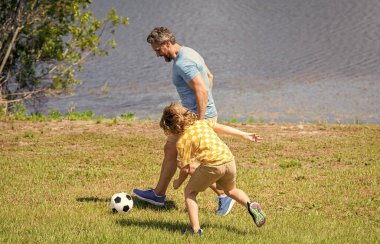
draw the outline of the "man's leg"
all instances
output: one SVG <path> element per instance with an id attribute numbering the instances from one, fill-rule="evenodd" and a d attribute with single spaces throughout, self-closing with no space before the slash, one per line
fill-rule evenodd
<path id="1" fill-rule="evenodd" d="M 170 182 L 176 171 L 177 165 L 176 159 L 177 161 L 176 139 L 168 137 L 168 139 L 164 147 L 164 159 L 161 168 L 160 176 L 155 189 L 142 190 L 138 189 L 133 190 L 134 194 L 141 200 L 154 204 L 154 205 L 163 206 L 165 201 L 165 197 L 166 191 Z"/>
<path id="2" fill-rule="evenodd" d="M 164 147 L 164 157 L 163 162 L 161 168 L 160 177 L 158 182 L 154 191 L 157 195 L 161 196 L 165 195 L 170 182 L 174 175 L 176 171 L 177 167 L 177 154 L 176 143 L 168 141 L 167 141 Z"/>

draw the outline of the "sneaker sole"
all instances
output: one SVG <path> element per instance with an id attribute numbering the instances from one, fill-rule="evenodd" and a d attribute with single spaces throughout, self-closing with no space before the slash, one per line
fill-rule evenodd
<path id="1" fill-rule="evenodd" d="M 261 215 L 263 218 L 261 222 L 257 223 L 257 221 L 255 215 L 256 214 L 253 214 L 251 210 L 251 206 L 249 205 L 248 204 L 249 209 L 249 213 L 253 219 L 256 226 L 259 227 L 263 226 L 265 224 L 266 220 L 265 214 L 262 211 L 259 205 L 257 204 L 253 204 L 256 206 L 252 208 L 256 213 L 257 215 Z"/>
<path id="2" fill-rule="evenodd" d="M 236 201 L 233 199 L 232 199 L 228 209 L 227 208 L 227 212 L 223 214 L 215 214 L 221 216 L 225 216 L 230 213 L 230 212 L 232 209 L 232 208 Z"/>
<path id="3" fill-rule="evenodd" d="M 156 202 L 150 199 L 145 198 L 140 196 L 135 193 L 135 196 L 139 199 L 146 202 L 150 203 L 157 206 L 164 206 L 164 203 L 162 203 Z"/>

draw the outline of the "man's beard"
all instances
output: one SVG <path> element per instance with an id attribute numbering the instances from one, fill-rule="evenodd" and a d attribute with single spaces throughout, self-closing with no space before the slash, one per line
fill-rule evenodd
<path id="1" fill-rule="evenodd" d="M 171 62 L 172 60 L 172 58 L 167 56 L 163 56 L 166 62 Z"/>

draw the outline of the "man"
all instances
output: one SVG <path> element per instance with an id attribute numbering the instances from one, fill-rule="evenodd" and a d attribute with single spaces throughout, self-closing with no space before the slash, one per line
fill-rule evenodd
<path id="1" fill-rule="evenodd" d="M 155 27 L 147 38 L 147 41 L 155 52 L 158 57 L 163 57 L 167 63 L 173 61 L 172 80 L 175 85 L 183 106 L 189 109 L 198 115 L 198 119 L 210 119 L 216 121 L 217 117 L 217 113 L 211 92 L 213 85 L 213 76 L 200 55 L 193 49 L 179 45 L 176 41 L 172 32 L 167 27 Z M 164 205 L 166 191 L 170 182 L 176 171 L 177 163 L 177 154 L 176 143 L 178 139 L 178 135 L 168 135 L 164 150 L 164 157 L 158 183 L 154 189 L 143 190 L 135 189 L 133 191 L 138 198 L 144 201 L 160 206 Z M 216 215 L 225 215 L 229 213 L 235 201 L 225 195 L 223 191 L 210 186 L 218 195 L 219 205 Z"/>

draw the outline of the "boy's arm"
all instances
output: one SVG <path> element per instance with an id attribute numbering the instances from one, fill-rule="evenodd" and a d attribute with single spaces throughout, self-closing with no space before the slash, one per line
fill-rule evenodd
<path id="1" fill-rule="evenodd" d="M 179 169 L 180 167 L 180 171 L 178 179 L 174 180 L 173 183 L 173 187 L 174 189 L 178 189 L 186 179 L 190 172 L 190 166 L 189 164 L 182 167 L 181 168 L 179 162 L 178 165 Z"/>
<path id="2" fill-rule="evenodd" d="M 246 139 L 250 141 L 259 143 L 262 142 L 262 138 L 258 135 L 254 133 L 252 133 L 244 132 L 235 128 L 233 128 L 229 126 L 217 123 L 215 123 L 213 127 L 213 129 L 216 133 L 220 133 L 229 135 L 234 136 L 238 136 L 244 139 Z"/>

